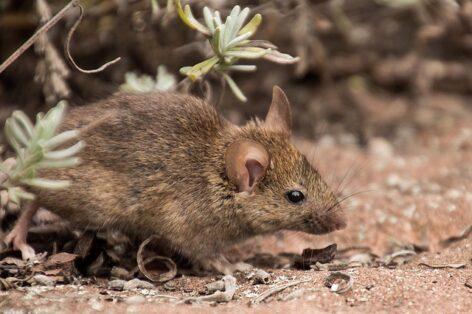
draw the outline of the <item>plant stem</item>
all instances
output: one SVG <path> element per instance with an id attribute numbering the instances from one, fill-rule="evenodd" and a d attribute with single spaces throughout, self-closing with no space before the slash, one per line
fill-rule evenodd
<path id="1" fill-rule="evenodd" d="M 30 47 L 35 43 L 42 34 L 46 32 L 55 25 L 58 21 L 62 19 L 67 11 L 72 7 L 78 5 L 79 0 L 72 0 L 52 18 L 40 28 L 4 62 L 0 66 L 0 74 L 18 58 Z"/>

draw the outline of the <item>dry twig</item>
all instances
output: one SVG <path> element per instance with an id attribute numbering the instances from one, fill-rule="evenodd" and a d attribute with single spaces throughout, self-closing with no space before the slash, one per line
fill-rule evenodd
<path id="1" fill-rule="evenodd" d="M 64 17 L 65 13 L 72 7 L 77 6 L 80 0 L 72 0 L 61 10 L 53 17 L 39 29 L 5 61 L 0 65 L 0 74 L 19 57 L 40 38 L 41 35 L 46 32 L 52 27 L 60 20 Z"/>
<path id="2" fill-rule="evenodd" d="M 304 279 L 306 280 L 302 280 L 294 281 L 289 283 L 278 285 L 275 286 L 269 289 L 262 293 L 258 296 L 251 300 L 250 304 L 257 304 L 263 301 L 269 297 L 286 289 L 293 286 L 310 281 L 310 279 Z"/>
<path id="3" fill-rule="evenodd" d="M 75 61 L 72 57 L 70 51 L 70 42 L 73 35 L 78 26 L 81 22 L 83 18 L 84 12 L 83 8 L 80 4 L 76 5 L 78 6 L 80 10 L 80 14 L 78 19 L 74 24 L 68 33 L 66 40 L 65 51 L 66 54 L 69 60 L 74 66 L 80 72 L 89 74 L 101 72 L 110 66 L 120 61 L 121 57 L 116 58 L 104 64 L 98 68 L 97 69 L 87 70 L 80 67 Z"/>

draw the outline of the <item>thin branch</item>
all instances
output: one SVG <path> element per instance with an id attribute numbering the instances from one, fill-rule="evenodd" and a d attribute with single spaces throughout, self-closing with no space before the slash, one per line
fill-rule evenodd
<path id="1" fill-rule="evenodd" d="M 305 279 L 307 280 L 300 280 L 274 286 L 259 295 L 253 299 L 252 299 L 250 303 L 251 305 L 260 303 L 269 297 L 290 287 L 303 283 L 310 281 L 310 279 Z"/>
<path id="2" fill-rule="evenodd" d="M 72 0 L 60 11 L 52 18 L 40 28 L 22 45 L 5 61 L 0 65 L 0 74 L 28 49 L 35 43 L 42 34 L 46 32 L 55 25 L 58 21 L 62 19 L 67 11 L 72 7 L 78 5 L 79 0 Z"/>
<path id="3" fill-rule="evenodd" d="M 102 66 L 96 69 L 88 70 L 84 69 L 77 65 L 77 64 L 72 57 L 70 51 L 70 42 L 72 37 L 75 32 L 76 29 L 83 19 L 84 11 L 83 7 L 79 4 L 78 3 L 78 7 L 80 8 L 80 15 L 78 19 L 74 24 L 70 30 L 67 36 L 65 50 L 65 52 L 69 60 L 74 66 L 76 69 L 83 73 L 91 74 L 92 73 L 96 73 L 100 72 L 104 70 L 108 67 L 120 61 L 122 57 L 119 57 L 102 65 Z"/>

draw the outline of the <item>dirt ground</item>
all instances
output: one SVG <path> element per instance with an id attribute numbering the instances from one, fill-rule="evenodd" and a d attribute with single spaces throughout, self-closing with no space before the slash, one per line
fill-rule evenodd
<path id="1" fill-rule="evenodd" d="M 50 286 L 34 285 L 0 293 L 0 309 L 7 313 L 104 312 L 174 312 L 179 313 L 198 312 L 270 312 L 274 313 L 297 312 L 399 312 L 467 313 L 472 307 L 472 236 L 448 243 L 440 242 L 461 233 L 472 223 L 472 211 L 470 205 L 472 201 L 472 130 L 469 117 L 464 115 L 464 120 L 444 136 L 419 138 L 414 149 L 399 152 L 383 139 L 376 138 L 371 140 L 366 150 L 326 135 L 315 144 L 298 139 L 299 145 L 322 171 L 334 187 L 339 186 L 342 195 L 364 192 L 346 200 L 344 204 L 349 220 L 348 228 L 331 235 L 318 237 L 294 233 L 281 233 L 269 237 L 254 239 L 232 250 L 247 258 L 257 253 L 272 253 L 291 252 L 300 254 L 305 247 L 321 248 L 331 243 L 337 243 L 340 250 L 351 247 L 367 247 L 371 253 L 381 256 L 413 245 L 419 253 L 406 263 L 395 267 L 356 267 L 340 271 L 350 276 L 353 288 L 341 295 L 333 292 L 323 284 L 330 271 L 263 268 L 270 274 L 269 284 L 255 284 L 243 274 L 236 275 L 238 287 L 233 300 L 227 303 L 207 303 L 181 304 L 183 299 L 204 294 L 206 284 L 221 278 L 217 276 L 196 277 L 192 276 L 180 276 L 166 285 L 157 285 L 152 289 L 137 289 L 130 291 L 116 291 L 108 289 L 108 281 L 104 279 L 86 278 L 73 284 Z M 265 291 L 282 283 L 305 279 L 309 280 L 275 294 L 259 304 L 250 304 L 252 300 Z M 420 263 L 446 268 L 434 269 Z"/>
<path id="2" fill-rule="evenodd" d="M 472 2 L 468 0 L 417 1 L 415 5 L 390 5 L 391 1 L 368 0 L 346 1 L 323 0 L 319 1 L 296 0 L 278 1 L 203 0 L 190 2 L 194 12 L 201 12 L 205 4 L 226 14 L 233 5 L 250 5 L 254 11 L 263 14 L 264 20 L 257 38 L 271 41 L 283 51 L 302 58 L 295 66 L 277 66 L 271 63 L 257 62 L 258 72 L 234 77 L 250 101 L 242 104 L 213 77 L 208 78 L 211 88 L 206 91 L 197 83 L 189 92 L 205 97 L 233 122 L 242 124 L 248 117 L 265 115 L 273 84 L 282 86 L 293 105 L 294 130 L 296 143 L 341 198 L 348 197 L 342 204 L 347 214 L 348 228 L 326 236 L 310 236 L 302 233 L 284 232 L 251 240 L 227 251 L 227 257 L 246 261 L 271 274 L 266 284 L 255 284 L 249 273 L 235 275 L 238 287 L 231 301 L 219 303 L 189 302 L 189 298 L 207 296 L 206 285 L 221 280 L 221 276 L 179 276 L 165 284 L 149 284 L 132 290 L 110 288 L 110 257 L 107 240 L 94 235 L 92 253 L 82 258 L 82 275 L 67 278 L 55 269 L 43 272 L 52 278 L 34 279 L 30 267 L 23 274 L 14 267 L 19 260 L 5 262 L 5 254 L 0 249 L 0 313 L 95 313 L 200 312 L 269 313 L 382 312 L 395 313 L 470 313 L 472 308 L 472 56 Z M 86 15 L 72 42 L 72 54 L 83 67 L 92 68 L 120 55 L 123 61 L 96 75 L 82 74 L 65 61 L 63 42 L 78 13 L 72 11 L 46 35 L 51 44 L 47 51 L 37 46 L 27 51 L 0 76 L 0 127 L 16 108 L 32 116 L 48 109 L 60 99 L 68 99 L 72 106 L 85 104 L 106 97 L 117 90 L 128 72 L 155 76 L 157 66 L 164 64 L 176 76 L 182 66 L 195 64 L 206 59 L 208 47 L 197 43 L 203 39 L 182 24 L 176 15 L 152 17 L 149 1 L 84 0 Z M 8 1 L 0 1 L 0 60 L 4 60 L 43 23 L 44 14 L 35 1 Z M 336 261 L 347 260 L 347 266 L 338 271 L 350 278 L 351 287 L 341 294 L 325 285 L 326 278 L 336 271 L 314 270 L 329 268 L 331 264 L 312 265 L 307 271 L 291 267 L 291 258 L 307 248 L 319 249 L 337 243 Z M 46 239 L 31 231 L 29 242 L 42 243 L 50 251 L 76 252 L 78 235 L 56 233 L 53 229 Z M 294 285 L 273 294 L 258 304 L 252 304 L 263 292 L 290 283 Z M 14 219 L 1 217 L 0 236 L 9 229 Z M 64 5 L 64 1 L 48 0 L 52 12 L 58 12 Z M 95 265 L 95 271 L 105 264 L 107 275 L 83 271 Z M 65 73 L 57 76 L 58 65 L 65 67 Z M 0 146 L 7 143 L 0 131 Z M 126 253 L 126 247 L 116 246 Z"/>

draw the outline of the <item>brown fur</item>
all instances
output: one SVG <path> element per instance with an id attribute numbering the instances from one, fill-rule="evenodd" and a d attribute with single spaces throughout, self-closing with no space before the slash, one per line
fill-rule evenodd
<path id="1" fill-rule="evenodd" d="M 242 127 L 235 126 L 219 116 L 213 108 L 199 99 L 184 95 L 153 93 L 149 94 L 119 94 L 99 103 L 70 110 L 62 126 L 62 130 L 82 128 L 105 116 L 104 122 L 82 135 L 87 145 L 81 154 L 82 164 L 76 168 L 44 171 L 40 176 L 72 180 L 72 187 L 63 191 L 38 191 L 39 203 L 71 222 L 72 226 L 97 228 L 114 227 L 143 238 L 153 234 L 159 235 L 167 244 L 192 260 L 199 260 L 216 255 L 223 247 L 255 235 L 268 233 L 283 229 L 299 230 L 311 233 L 325 233 L 343 227 L 344 221 L 337 207 L 327 211 L 336 204 L 336 199 L 318 173 L 290 142 L 289 135 L 267 127 L 260 120 L 252 121 Z M 225 152 L 230 144 L 240 139 L 249 139 L 264 145 L 271 157 L 271 166 L 252 194 L 238 192 L 225 173 Z M 295 205 L 288 202 L 284 194 L 292 188 L 299 188 L 308 196 L 305 204 Z"/>

